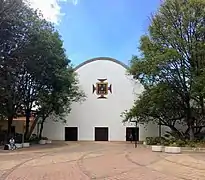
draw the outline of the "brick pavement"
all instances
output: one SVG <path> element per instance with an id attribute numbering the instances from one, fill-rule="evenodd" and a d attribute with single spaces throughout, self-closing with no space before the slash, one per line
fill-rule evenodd
<path id="1" fill-rule="evenodd" d="M 52 180 L 56 179 L 65 180 L 89 180 L 91 179 L 104 180 L 176 180 L 186 179 L 187 180 L 205 180 L 205 161 L 201 160 L 197 155 L 184 154 L 178 155 L 169 155 L 161 153 L 154 153 L 145 148 L 139 148 L 135 149 L 130 144 L 118 143 L 90 143 L 80 143 L 80 145 L 72 148 L 68 147 L 63 147 L 60 149 L 47 152 L 28 154 L 27 158 L 22 158 L 22 155 L 16 155 L 16 159 L 12 162 L 11 159 L 1 161 L 2 156 L 0 156 L 0 160 L 2 165 L 0 167 L 0 180 Z M 19 157 L 19 165 L 17 162 Z"/>
<path id="2" fill-rule="evenodd" d="M 3 146 L 0 146 L 0 156 L 2 155 L 9 154 L 7 155 L 22 154 L 34 152 L 40 152 L 45 151 L 52 150 L 64 147 L 70 145 L 67 142 L 63 141 L 53 141 L 53 143 L 49 144 L 42 145 L 38 144 L 34 144 L 32 145 L 28 148 L 23 148 L 15 150 L 16 151 L 11 151 L 3 150 Z M 77 145 L 79 144 L 77 143 L 72 143 L 72 146 Z"/>

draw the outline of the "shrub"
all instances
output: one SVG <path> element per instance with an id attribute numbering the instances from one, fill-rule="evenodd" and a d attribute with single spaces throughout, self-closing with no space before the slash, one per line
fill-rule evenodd
<path id="1" fill-rule="evenodd" d="M 187 146 L 190 147 L 194 147 L 192 148 L 197 147 L 197 143 L 193 141 L 187 141 Z"/>
<path id="2" fill-rule="evenodd" d="M 169 146 L 170 145 L 169 141 L 166 141 L 162 144 L 165 146 Z"/>
<path id="3" fill-rule="evenodd" d="M 170 143 L 169 146 L 173 147 L 177 147 L 178 145 L 177 146 L 176 142 L 172 143 Z"/>
<path id="4" fill-rule="evenodd" d="M 42 137 L 41 140 L 48 140 L 48 138 L 46 137 Z"/>
<path id="5" fill-rule="evenodd" d="M 165 138 L 161 137 L 162 138 L 158 137 L 146 137 L 146 144 L 149 145 L 157 145 L 162 143 L 162 145 L 165 140 Z"/>
<path id="6" fill-rule="evenodd" d="M 35 143 L 33 144 L 38 143 L 39 139 L 39 138 L 36 134 L 32 134 L 29 140 L 29 142 L 33 143 Z"/>
<path id="7" fill-rule="evenodd" d="M 149 145 L 156 145 L 158 143 L 156 142 L 154 137 L 146 137 L 146 144 Z"/>
<path id="8" fill-rule="evenodd" d="M 185 147 L 186 146 L 186 142 L 182 140 L 180 140 L 180 139 L 176 141 L 176 145 L 180 147 Z"/>

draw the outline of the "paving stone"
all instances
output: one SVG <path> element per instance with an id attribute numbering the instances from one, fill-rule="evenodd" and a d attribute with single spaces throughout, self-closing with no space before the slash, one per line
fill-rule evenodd
<path id="1" fill-rule="evenodd" d="M 204 180 L 205 178 L 205 170 L 201 170 L 194 168 L 190 168 L 192 167 L 185 166 L 178 164 L 166 161 L 167 160 L 162 160 L 158 162 L 150 165 L 148 167 L 159 172 L 167 174 L 171 176 L 177 177 L 182 179 L 191 180 Z"/>
<path id="2" fill-rule="evenodd" d="M 64 163 L 52 164 L 48 165 L 41 167 L 43 166 L 38 167 L 28 168 L 22 167 L 24 168 L 19 168 L 14 172 L 8 176 L 5 180 L 20 180 L 18 179 L 27 180 L 54 180 L 58 179 L 63 180 L 89 180 L 89 178 L 81 172 L 76 164 L 77 163 L 71 162 L 73 163 Z"/>
<path id="3" fill-rule="evenodd" d="M 6 154 L 0 156 L 0 180 L 54 180 L 58 179 L 63 180 L 88 180 L 92 179 L 101 180 L 179 180 L 183 179 L 190 180 L 205 180 L 205 162 L 202 157 L 204 155 L 191 154 L 169 155 L 161 153 L 154 153 L 150 151 L 150 149 L 139 147 L 135 149 L 132 144 L 122 143 L 111 143 L 79 142 L 78 146 L 73 147 L 69 146 L 64 147 L 47 151 L 38 149 L 38 153 L 30 152 L 31 153 L 25 152 L 17 153 L 12 155 Z"/>

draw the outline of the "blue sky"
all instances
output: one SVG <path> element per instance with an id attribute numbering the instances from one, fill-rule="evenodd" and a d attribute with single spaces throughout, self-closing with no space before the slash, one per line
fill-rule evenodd
<path id="1" fill-rule="evenodd" d="M 140 36 L 146 33 L 149 22 L 148 17 L 157 10 L 160 4 L 160 0 L 45 0 L 31 0 L 36 3 L 36 7 L 41 9 L 51 19 L 56 19 L 58 14 L 60 13 L 65 15 L 57 17 L 61 17 L 61 19 L 56 27 L 60 33 L 64 42 L 64 46 L 67 54 L 73 65 L 77 65 L 82 62 L 91 58 L 102 56 L 106 56 L 115 58 L 127 64 L 128 64 L 133 54 L 138 54 L 138 49 Z M 50 11 L 48 7 L 52 7 Z"/>

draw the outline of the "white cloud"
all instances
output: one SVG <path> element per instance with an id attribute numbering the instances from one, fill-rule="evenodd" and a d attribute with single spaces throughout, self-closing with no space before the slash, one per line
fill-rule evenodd
<path id="1" fill-rule="evenodd" d="M 73 5 L 77 5 L 78 4 L 78 0 L 26 0 L 24 1 L 28 1 L 29 5 L 33 8 L 35 9 L 39 9 L 43 15 L 44 18 L 49 21 L 53 23 L 57 24 L 59 23 L 61 19 L 65 14 L 61 12 L 61 8 L 59 4 L 60 2 L 64 2 L 73 3 Z"/>

